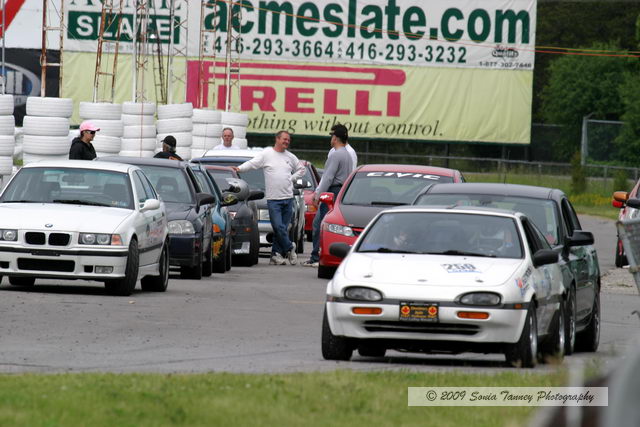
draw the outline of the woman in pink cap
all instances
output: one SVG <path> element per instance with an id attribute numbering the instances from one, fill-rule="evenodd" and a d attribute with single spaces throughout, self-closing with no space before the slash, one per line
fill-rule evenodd
<path id="1" fill-rule="evenodd" d="M 96 158 L 96 153 L 91 141 L 94 139 L 96 132 L 100 130 L 91 121 L 83 121 L 80 126 L 80 136 L 75 138 L 72 142 L 69 153 L 69 159 L 88 160 L 92 160 Z"/>

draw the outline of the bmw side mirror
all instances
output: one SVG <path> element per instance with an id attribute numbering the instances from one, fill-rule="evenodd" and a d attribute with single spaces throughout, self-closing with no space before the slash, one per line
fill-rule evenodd
<path id="1" fill-rule="evenodd" d="M 325 192 L 320 194 L 319 201 L 326 204 L 330 211 L 333 207 L 334 203 L 334 194 L 330 192 Z"/>
<path id="2" fill-rule="evenodd" d="M 569 237 L 568 242 L 568 246 L 571 247 L 591 245 L 594 243 L 594 238 L 592 233 L 587 231 L 577 230 Z M 639 200 L 637 199 L 631 199 L 634 200 Z"/>
<path id="3" fill-rule="evenodd" d="M 344 242 L 335 242 L 330 245 L 329 249 L 329 253 L 334 256 L 342 259 L 346 257 L 349 252 L 351 248 L 352 247 L 348 244 Z"/>
<path id="4" fill-rule="evenodd" d="M 552 264 L 558 262 L 558 254 L 556 251 L 547 249 L 541 249 L 536 252 L 533 256 L 533 264 L 535 268 L 545 265 Z"/>
<path id="5" fill-rule="evenodd" d="M 264 198 L 264 192 L 260 190 L 252 190 L 251 189 L 250 194 L 247 200 L 258 200 Z"/>
<path id="6" fill-rule="evenodd" d="M 300 178 L 299 180 L 298 178 L 294 184 L 294 188 L 297 189 L 302 189 L 309 188 L 313 185 L 307 180 L 303 179 Z"/>
<path id="7" fill-rule="evenodd" d="M 214 196 L 208 193 L 197 193 L 196 196 L 196 211 L 199 211 L 200 206 L 215 203 L 216 199 Z"/>
<path id="8" fill-rule="evenodd" d="M 156 199 L 147 199 L 142 205 L 140 208 L 140 211 L 143 212 L 145 211 L 158 209 L 160 206 L 160 201 Z"/>
<path id="9" fill-rule="evenodd" d="M 636 208 L 636 209 L 640 208 L 640 199 L 636 198 L 631 198 L 626 201 L 626 205 L 632 208 Z"/>

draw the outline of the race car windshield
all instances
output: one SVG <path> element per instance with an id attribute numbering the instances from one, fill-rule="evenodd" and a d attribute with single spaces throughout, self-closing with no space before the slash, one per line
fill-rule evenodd
<path id="1" fill-rule="evenodd" d="M 139 165 L 154 186 L 161 197 L 166 202 L 174 203 L 195 204 L 191 188 L 188 183 L 186 174 L 181 168 L 163 167 L 144 165 Z"/>
<path id="2" fill-rule="evenodd" d="M 524 213 L 536 226 L 543 234 L 545 238 L 550 245 L 558 245 L 558 240 L 560 223 L 556 215 L 553 200 L 538 199 L 513 196 L 478 194 L 425 194 L 416 199 L 413 205 L 450 206 L 474 206 L 496 208 Z"/>
<path id="3" fill-rule="evenodd" d="M 40 203 L 73 204 L 95 206 L 114 207 L 128 209 L 133 209 L 132 192 L 128 173 L 104 170 L 57 167 L 53 168 L 43 167 L 21 169 L 8 186 L 0 199 L 0 203 Z"/>
<path id="4" fill-rule="evenodd" d="M 356 252 L 369 252 L 414 254 L 427 254 L 449 256 L 471 256 L 521 259 L 523 255 L 523 246 L 514 218 L 498 216 L 460 213 L 414 212 L 392 212 L 381 215 L 371 226 L 358 245 Z"/>
<path id="5" fill-rule="evenodd" d="M 346 191 L 341 203 L 346 205 L 389 206 L 411 204 L 419 192 L 429 185 L 437 183 L 453 183 L 453 178 L 451 177 L 421 173 L 387 172 L 359 172 L 354 177 Z"/>
<path id="6" fill-rule="evenodd" d="M 215 181 L 221 191 L 225 191 L 229 188 L 229 184 L 226 179 L 229 178 L 234 178 L 233 173 L 229 171 L 208 169 L 207 171 L 209 174 Z"/>

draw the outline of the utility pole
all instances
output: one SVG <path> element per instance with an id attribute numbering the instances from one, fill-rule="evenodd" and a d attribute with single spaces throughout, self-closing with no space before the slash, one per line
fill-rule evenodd
<path id="1" fill-rule="evenodd" d="M 106 102 L 113 103 L 116 83 L 116 77 L 122 16 L 123 0 L 119 0 L 119 4 L 118 8 L 114 10 L 114 0 L 103 0 L 100 28 L 96 57 L 96 64 L 94 80 L 94 85 L 93 102 Z M 113 54 L 113 62 L 109 68 L 109 61 L 103 62 L 103 55 L 106 51 Z M 115 39 L 105 39 L 105 31 L 111 34 L 115 34 Z M 103 94 L 108 91 L 108 96 Z"/>
<path id="2" fill-rule="evenodd" d="M 42 29 L 42 46 L 40 59 L 41 71 L 41 97 L 46 97 L 46 79 L 48 67 L 59 67 L 59 75 L 58 96 L 60 96 L 62 89 L 63 67 L 63 59 L 64 17 L 64 0 L 60 1 L 59 18 L 60 25 L 56 27 L 48 26 L 49 18 L 48 2 L 51 0 L 43 0 Z M 59 60 L 57 63 L 53 62 L 48 62 L 48 39 L 47 34 L 50 32 L 57 32 L 59 33 Z M 4 31 L 4 23 L 3 25 L 3 33 Z M 3 15 L 3 22 L 4 20 L 4 13 Z"/>

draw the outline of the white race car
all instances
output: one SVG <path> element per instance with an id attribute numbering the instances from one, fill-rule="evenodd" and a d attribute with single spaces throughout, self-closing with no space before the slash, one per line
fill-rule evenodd
<path id="1" fill-rule="evenodd" d="M 382 212 L 372 220 L 352 248 L 344 243 L 334 243 L 330 248 L 332 255 L 346 257 L 327 286 L 327 297 L 322 332 L 322 355 L 327 360 L 349 360 L 355 348 L 362 357 L 383 357 L 387 349 L 418 352 L 459 352 L 504 353 L 509 364 L 524 367 L 535 366 L 539 355 L 563 357 L 565 336 L 564 312 L 561 308 L 564 289 L 557 253 L 552 250 L 543 235 L 524 214 L 506 211 L 461 207 L 451 208 L 399 207 Z"/>
<path id="2" fill-rule="evenodd" d="M 20 286 L 33 286 L 36 278 L 79 279 L 102 281 L 110 293 L 117 295 L 131 295 L 138 279 L 142 278 L 142 289 L 161 292 L 166 290 L 168 282 L 168 258 L 167 220 L 164 205 L 145 175 L 137 166 L 106 162 L 71 160 L 35 162 L 24 167 L 13 177 L 0 196 L 0 281 L 3 275 L 8 276 L 10 284 Z"/>

